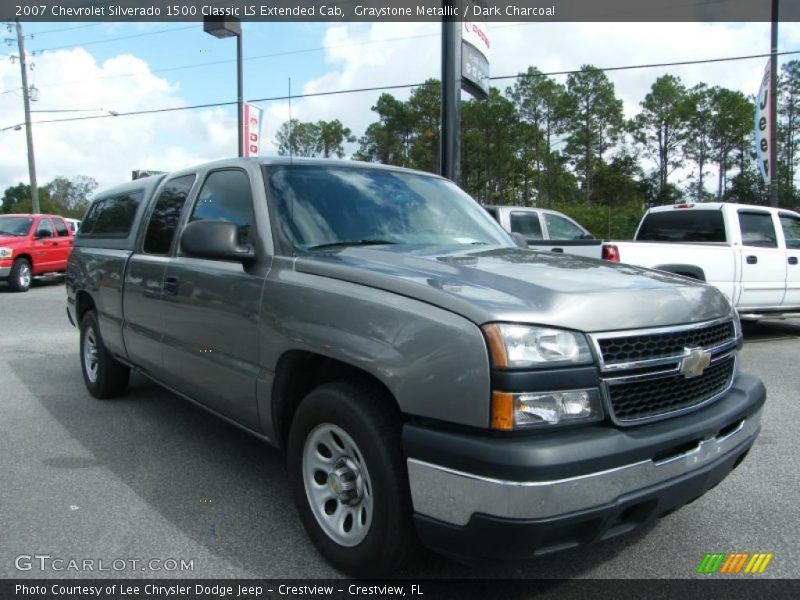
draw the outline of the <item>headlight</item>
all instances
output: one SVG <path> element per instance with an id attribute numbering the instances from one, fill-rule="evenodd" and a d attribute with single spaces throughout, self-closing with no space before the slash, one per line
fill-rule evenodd
<path id="1" fill-rule="evenodd" d="M 5 259 L 10 258 L 13 254 L 13 248 L 4 247 L 0 247 L 0 259 Z"/>
<path id="2" fill-rule="evenodd" d="M 522 428 L 568 424 L 572 422 L 591 422 L 601 420 L 603 416 L 600 397 L 598 389 L 520 393 L 492 392 L 492 428 L 507 431 Z"/>
<path id="3" fill-rule="evenodd" d="M 493 367 L 505 368 L 551 367 L 593 363 L 593 359 L 585 335 L 563 330 L 513 324 L 496 323 L 483 326 L 483 330 L 487 340 Z"/>
<path id="4" fill-rule="evenodd" d="M 734 307 L 733 311 L 733 321 L 735 336 L 737 340 L 743 337 L 742 326 L 740 317 L 737 310 Z"/>

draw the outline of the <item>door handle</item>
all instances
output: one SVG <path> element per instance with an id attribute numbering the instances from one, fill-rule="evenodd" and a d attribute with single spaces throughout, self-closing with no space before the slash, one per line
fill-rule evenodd
<path id="1" fill-rule="evenodd" d="M 757 264 L 758 260 L 757 256 L 751 255 L 746 257 L 746 260 L 747 264 Z"/>
<path id="2" fill-rule="evenodd" d="M 795 256 L 793 256 L 788 258 L 788 264 L 793 265 L 797 265 L 798 263 L 798 258 Z"/>
<path id="3" fill-rule="evenodd" d="M 179 281 L 177 277 L 171 276 L 165 279 L 164 288 L 164 294 L 174 296 L 178 294 Z"/>
<path id="4" fill-rule="evenodd" d="M 553 248 L 552 247 L 551 252 L 558 253 L 562 253 L 564 252 L 563 248 Z"/>

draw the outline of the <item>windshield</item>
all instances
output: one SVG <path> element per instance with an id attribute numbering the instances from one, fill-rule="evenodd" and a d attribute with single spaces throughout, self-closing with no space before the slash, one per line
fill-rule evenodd
<path id="1" fill-rule="evenodd" d="M 5 216 L 0 218 L 0 235 L 25 236 L 29 231 L 33 221 L 33 219 L 29 217 L 17 217 Z"/>
<path id="2" fill-rule="evenodd" d="M 443 245 L 458 244 L 514 246 L 511 239 L 476 202 L 451 182 L 435 177 L 394 171 L 364 168 L 294 165 L 266 168 L 267 188 L 275 202 L 282 232 L 298 250 L 318 250 L 355 245 L 402 244 L 425 245 Z"/>

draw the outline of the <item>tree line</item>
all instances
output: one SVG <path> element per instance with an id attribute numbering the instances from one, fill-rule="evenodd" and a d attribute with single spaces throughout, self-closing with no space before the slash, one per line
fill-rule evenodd
<path id="1" fill-rule="evenodd" d="M 609 207 L 631 204 L 648 205 L 687 201 L 717 200 L 767 204 L 769 200 L 754 159 L 754 98 L 735 90 L 701 83 L 689 88 L 677 76 L 665 74 L 654 81 L 636 116 L 627 120 L 613 84 L 602 70 L 587 64 L 562 83 L 531 66 L 505 91 L 492 87 L 486 100 L 462 100 L 461 116 L 462 156 L 462 187 L 481 202 L 558 207 L 579 204 Z M 440 83 L 433 78 L 413 90 L 406 101 L 384 92 L 372 108 L 377 118 L 358 139 L 354 159 L 402 166 L 434 172 L 438 171 Z M 782 206 L 796 206 L 800 199 L 795 180 L 800 140 L 800 60 L 784 63 L 779 80 L 779 198 Z M 277 138 L 279 155 L 344 157 L 344 146 L 357 140 L 339 121 L 307 123 L 295 119 L 280 128 Z"/>
<path id="2" fill-rule="evenodd" d="M 91 198 L 98 185 L 96 180 L 87 176 L 80 175 L 70 178 L 59 176 L 38 189 L 39 193 L 40 212 L 47 214 L 56 214 L 67 217 L 81 219 L 90 205 Z M 32 213 L 31 189 L 29 184 L 20 183 L 6 188 L 0 201 L 0 214 L 17 213 Z"/>

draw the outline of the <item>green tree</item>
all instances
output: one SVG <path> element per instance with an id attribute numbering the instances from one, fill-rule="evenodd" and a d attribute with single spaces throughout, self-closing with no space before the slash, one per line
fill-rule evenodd
<path id="1" fill-rule="evenodd" d="M 778 98 L 779 106 L 778 114 L 780 121 L 778 132 L 780 142 L 778 147 L 781 191 L 780 198 L 782 203 L 791 206 L 796 204 L 798 197 L 795 182 L 796 171 L 800 158 L 798 151 L 800 143 L 800 61 L 793 60 L 783 64 L 779 85 L 779 94 Z"/>
<path id="2" fill-rule="evenodd" d="M 710 117 L 712 110 L 712 90 L 702 83 L 690 89 L 687 96 L 688 118 L 688 134 L 683 148 L 685 156 L 694 162 L 697 166 L 697 176 L 694 184 L 690 186 L 691 193 L 696 200 L 701 202 L 707 199 L 708 195 L 705 190 L 704 181 L 707 171 L 707 166 L 711 159 L 712 149 L 711 143 L 713 122 Z"/>
<path id="3" fill-rule="evenodd" d="M 616 97 L 614 86 L 601 69 L 585 64 L 579 72 L 568 75 L 565 99 L 565 127 L 567 135 L 566 155 L 570 156 L 580 177 L 585 201 L 589 203 L 592 193 L 593 175 L 602 162 L 604 153 L 615 145 L 620 136 L 623 126 L 622 101 Z"/>
<path id="4" fill-rule="evenodd" d="M 473 196 L 487 203 L 519 203 L 525 200 L 518 196 L 516 183 L 520 163 L 517 157 L 519 132 L 522 127 L 513 103 L 501 95 L 497 88 L 491 88 L 487 100 L 472 100 L 462 103 L 462 185 Z"/>
<path id="5" fill-rule="evenodd" d="M 414 133 L 413 118 L 410 110 L 406 103 L 397 99 L 390 94 L 384 93 L 378 99 L 372 110 L 378 114 L 379 120 L 369 125 L 364 134 L 359 140 L 359 149 L 354 155 L 354 159 L 406 167 L 411 166 L 411 144 Z"/>
<path id="6" fill-rule="evenodd" d="M 346 143 L 354 143 L 356 139 L 349 128 L 344 127 L 338 119 L 330 121 L 319 120 L 316 124 L 318 134 L 317 147 L 317 151 L 323 158 L 329 158 L 334 154 L 339 158 L 343 158 L 345 154 L 343 144 Z"/>
<path id="7" fill-rule="evenodd" d="M 1 212 L 5 214 L 10 213 L 32 213 L 31 189 L 29 184 L 20 183 L 15 186 L 8 187 L 4 192 L 2 199 L 2 207 Z M 61 210 L 51 199 L 47 186 L 43 186 L 39 188 L 39 198 L 40 212 L 44 214 L 60 214 Z"/>
<path id="8" fill-rule="evenodd" d="M 506 93 L 514 103 L 520 120 L 529 126 L 521 130 L 521 159 L 525 167 L 523 175 L 523 199 L 529 200 L 535 195 L 547 205 L 551 204 L 554 190 L 555 172 L 559 167 L 558 157 L 552 151 L 552 138 L 562 132 L 565 88 L 553 79 L 542 74 L 540 70 L 530 66 L 525 73 L 521 73 L 513 87 L 508 87 Z M 536 194 L 531 190 L 531 183 L 535 186 Z"/>
<path id="9" fill-rule="evenodd" d="M 638 146 L 656 163 L 659 201 L 670 196 L 667 188 L 669 175 L 676 169 L 683 165 L 683 154 L 679 153 L 688 135 L 691 112 L 686 90 L 679 78 L 671 75 L 665 75 L 658 78 L 653 84 L 650 91 L 641 103 L 641 111 L 631 122 L 633 137 Z"/>
<path id="10" fill-rule="evenodd" d="M 422 85 L 413 90 L 407 103 L 413 131 L 410 150 L 411 167 L 435 173 L 439 171 L 440 110 L 440 102 L 441 86 L 439 80 L 429 79 Z"/>
<path id="11" fill-rule="evenodd" d="M 91 197 L 98 186 L 97 180 L 87 176 L 79 175 L 71 178 L 60 176 L 54 179 L 45 186 L 50 198 L 63 216 L 81 218 L 85 213 L 91 202 Z"/>
<path id="12" fill-rule="evenodd" d="M 291 155 L 303 157 L 310 157 L 317 156 L 318 153 L 320 133 L 318 123 L 303 122 L 297 119 L 292 119 L 283 123 L 278 130 L 276 134 L 276 140 L 279 155 Z"/>
<path id="13" fill-rule="evenodd" d="M 711 119 L 710 138 L 713 158 L 717 165 L 718 173 L 717 199 L 722 200 L 726 192 L 729 172 L 736 163 L 739 167 L 739 174 L 744 173 L 749 150 L 752 146 L 751 138 L 754 104 L 741 92 L 718 87 L 711 89 L 710 113 L 707 117 Z"/>

